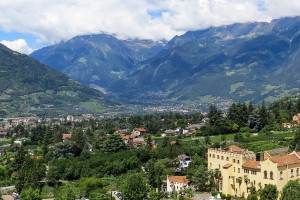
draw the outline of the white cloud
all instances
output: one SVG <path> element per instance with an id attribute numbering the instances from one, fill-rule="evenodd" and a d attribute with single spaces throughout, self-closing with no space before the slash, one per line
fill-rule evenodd
<path id="1" fill-rule="evenodd" d="M 13 41 L 9 41 L 3 40 L 0 42 L 9 48 L 20 53 L 27 54 L 29 54 L 33 52 L 33 50 L 27 43 L 24 39 L 20 39 Z"/>
<path id="2" fill-rule="evenodd" d="M 279 0 L 175 0 L 110 0 L 108 1 L 82 0 L 0 0 L 0 30 L 5 31 L 16 31 L 35 35 L 38 39 L 40 43 L 48 44 L 58 42 L 64 39 L 68 39 L 77 35 L 103 32 L 116 33 L 123 37 L 153 39 L 171 39 L 174 35 L 183 33 L 186 31 L 206 28 L 210 26 L 216 26 L 238 22 L 259 21 L 268 21 L 274 17 L 278 17 L 296 15 L 300 12 L 300 4 L 299 0 L 291 0 L 287 1 Z M 156 13 L 154 17 L 148 13 Z"/>

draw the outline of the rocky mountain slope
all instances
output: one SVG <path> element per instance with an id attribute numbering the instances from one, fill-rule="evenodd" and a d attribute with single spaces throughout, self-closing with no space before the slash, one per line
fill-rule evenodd
<path id="1" fill-rule="evenodd" d="M 33 52 L 32 56 L 62 71 L 71 77 L 85 84 L 111 92 L 124 99 L 145 100 L 153 99 L 163 102 L 197 103 L 220 100 L 249 101 L 257 102 L 262 100 L 271 101 L 279 97 L 299 92 L 300 84 L 299 76 L 300 72 L 300 17 L 275 19 L 269 23 L 259 22 L 236 24 L 218 27 L 213 27 L 198 31 L 190 31 L 183 35 L 175 37 L 164 46 L 160 43 L 141 44 L 136 41 L 131 41 L 131 45 L 112 36 L 102 35 L 77 37 L 67 42 Z"/>

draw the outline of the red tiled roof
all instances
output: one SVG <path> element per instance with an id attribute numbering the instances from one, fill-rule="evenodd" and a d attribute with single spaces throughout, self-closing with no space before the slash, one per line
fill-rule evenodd
<path id="1" fill-rule="evenodd" d="M 144 128 L 136 128 L 137 131 L 142 132 L 146 132 L 146 129 Z"/>
<path id="2" fill-rule="evenodd" d="M 70 139 L 72 136 L 72 134 L 63 134 L 63 139 Z"/>
<path id="3" fill-rule="evenodd" d="M 260 169 L 260 162 L 258 161 L 251 160 L 246 162 L 241 166 L 244 168 L 256 169 Z"/>
<path id="4" fill-rule="evenodd" d="M 237 146 L 233 145 L 232 145 L 228 147 L 224 150 L 231 152 L 239 152 L 245 150 Z"/>
<path id="5" fill-rule="evenodd" d="M 228 168 L 232 166 L 232 164 L 228 163 L 224 165 L 223 164 L 223 168 Z"/>
<path id="6" fill-rule="evenodd" d="M 186 176 L 168 176 L 168 180 L 171 182 L 184 183 L 186 183 L 187 185 L 188 181 L 187 179 Z"/>
<path id="7" fill-rule="evenodd" d="M 277 166 L 282 166 L 287 165 L 300 163 L 300 160 L 296 155 L 292 154 L 290 155 L 278 156 L 270 158 L 270 159 L 273 163 L 277 163 L 279 165 Z"/>
<path id="8" fill-rule="evenodd" d="M 131 137 L 128 135 L 125 135 L 121 136 L 123 140 L 127 140 Z"/>

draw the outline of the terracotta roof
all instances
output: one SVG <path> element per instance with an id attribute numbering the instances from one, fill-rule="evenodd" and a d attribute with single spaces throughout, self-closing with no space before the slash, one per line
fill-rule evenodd
<path id="1" fill-rule="evenodd" d="M 273 157 L 269 159 L 274 163 L 277 163 L 279 167 L 280 166 L 283 166 L 287 164 L 295 164 L 300 163 L 300 160 L 296 155 L 292 154 L 293 155 L 288 155 Z"/>
<path id="2" fill-rule="evenodd" d="M 142 132 L 146 132 L 146 129 L 144 128 L 136 128 L 137 131 Z"/>
<path id="3" fill-rule="evenodd" d="M 224 150 L 231 152 L 239 152 L 245 150 L 237 146 L 233 145 L 232 145 L 228 147 Z"/>
<path id="4" fill-rule="evenodd" d="M 123 140 L 127 140 L 131 137 L 128 135 L 125 135 L 121 136 Z"/>
<path id="5" fill-rule="evenodd" d="M 187 179 L 186 176 L 168 176 L 168 180 L 171 182 L 184 183 L 186 183 L 187 185 L 188 181 Z"/>
<path id="6" fill-rule="evenodd" d="M 72 136 L 72 134 L 63 134 L 63 139 L 70 139 Z"/>
<path id="7" fill-rule="evenodd" d="M 256 169 L 260 169 L 260 162 L 258 161 L 251 160 L 246 162 L 241 166 L 244 168 Z"/>
<path id="8" fill-rule="evenodd" d="M 228 168 L 232 166 L 232 164 L 228 163 L 224 165 L 223 164 L 223 168 Z"/>

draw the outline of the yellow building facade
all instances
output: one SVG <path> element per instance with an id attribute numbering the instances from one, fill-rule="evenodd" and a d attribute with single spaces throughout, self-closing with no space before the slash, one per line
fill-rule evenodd
<path id="1" fill-rule="evenodd" d="M 276 185 L 278 190 L 281 191 L 284 186 L 290 180 L 300 180 L 300 152 L 293 152 L 290 154 L 282 156 L 278 156 L 272 157 L 266 152 L 262 154 L 257 154 L 251 151 L 233 145 L 223 149 L 214 149 L 212 148 L 208 149 L 208 168 L 212 170 L 219 169 L 221 173 L 220 182 L 220 192 L 231 195 L 247 197 L 249 194 L 251 185 L 255 186 L 258 191 L 260 185 L 263 187 L 268 184 Z"/>

